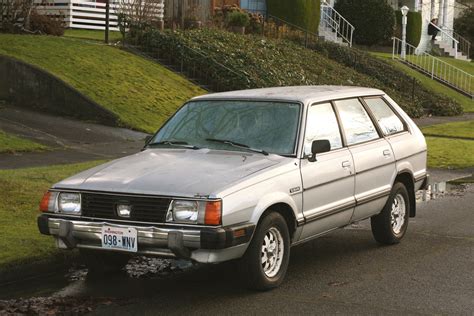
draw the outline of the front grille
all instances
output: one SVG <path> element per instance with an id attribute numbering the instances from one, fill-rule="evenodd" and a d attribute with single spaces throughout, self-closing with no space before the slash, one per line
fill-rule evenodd
<path id="1" fill-rule="evenodd" d="M 142 197 L 89 193 L 81 193 L 82 205 L 82 215 L 88 217 L 112 219 L 125 219 L 133 221 L 152 222 L 165 222 L 166 215 L 171 199 L 159 197 Z M 116 208 L 117 204 L 127 204 L 132 206 L 132 210 L 130 218 L 119 217 L 116 212 Z"/>

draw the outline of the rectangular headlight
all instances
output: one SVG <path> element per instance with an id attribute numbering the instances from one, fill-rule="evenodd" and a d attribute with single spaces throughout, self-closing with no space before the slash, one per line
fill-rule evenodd
<path id="1" fill-rule="evenodd" d="M 81 198 L 80 193 L 79 193 L 60 192 L 58 198 L 58 209 L 60 213 L 79 215 L 81 212 Z"/>
<path id="2" fill-rule="evenodd" d="M 167 215 L 167 222 L 187 223 L 194 224 L 198 223 L 198 217 L 199 203 L 198 201 L 182 200 L 173 200 L 169 211 Z"/>
<path id="3" fill-rule="evenodd" d="M 221 225 L 222 207 L 222 203 L 220 200 L 216 201 L 207 201 L 185 200 L 173 200 L 170 205 L 166 218 L 166 222 L 189 224 Z"/>

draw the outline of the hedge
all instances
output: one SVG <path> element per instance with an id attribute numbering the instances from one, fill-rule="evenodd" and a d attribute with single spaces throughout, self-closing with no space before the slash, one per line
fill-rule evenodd
<path id="1" fill-rule="evenodd" d="M 271 15 L 298 26 L 317 34 L 320 20 L 320 0 L 267 0 L 267 12 Z"/>
<path id="2" fill-rule="evenodd" d="M 417 47 L 420 42 L 421 38 L 422 28 L 422 17 L 421 12 L 408 12 L 407 17 L 407 32 L 406 36 L 408 43 L 416 47 Z M 401 24 L 402 20 L 402 16 L 401 11 L 395 11 L 396 17 L 396 25 L 395 36 L 401 39 L 402 35 L 402 28 Z"/>
<path id="3" fill-rule="evenodd" d="M 393 34 L 393 29 L 395 25 L 395 15 L 391 6 L 384 0 L 338 0 L 335 5 L 335 9 L 351 23 L 355 27 L 354 36 L 354 41 L 356 44 L 369 46 L 384 43 L 390 40 Z"/>

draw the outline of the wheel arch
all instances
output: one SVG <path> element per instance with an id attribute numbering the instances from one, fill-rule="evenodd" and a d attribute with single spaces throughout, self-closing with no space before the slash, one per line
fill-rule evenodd
<path id="1" fill-rule="evenodd" d="M 280 202 L 275 202 L 266 206 L 262 209 L 258 218 L 257 227 L 266 215 L 272 212 L 276 212 L 280 214 L 285 220 L 287 224 L 291 241 L 293 241 L 297 227 L 297 222 L 295 214 L 294 206 L 292 206 L 288 203 L 283 201 L 278 201 Z"/>
<path id="2" fill-rule="evenodd" d="M 416 215 L 416 205 L 415 186 L 414 179 L 413 175 L 411 171 L 406 169 L 399 172 L 396 177 L 394 183 L 399 182 L 405 185 L 406 189 L 407 189 L 410 201 L 410 212 L 409 216 L 411 217 L 415 217 Z"/>

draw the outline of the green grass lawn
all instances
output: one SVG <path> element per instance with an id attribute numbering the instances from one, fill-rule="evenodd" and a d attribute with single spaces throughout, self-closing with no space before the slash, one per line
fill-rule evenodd
<path id="1" fill-rule="evenodd" d="M 428 148 L 428 167 L 435 168 L 465 168 L 474 166 L 474 140 L 467 140 L 432 137 L 426 137 Z"/>
<path id="2" fill-rule="evenodd" d="M 468 121 L 464 122 L 458 122 L 442 124 L 429 126 L 422 128 L 423 133 L 428 136 L 441 136 L 454 137 L 469 138 L 474 140 L 474 121 Z"/>
<path id="3" fill-rule="evenodd" d="M 0 34 L 0 54 L 11 56 L 37 66 L 46 70 L 68 83 L 104 107 L 115 113 L 119 118 L 121 126 L 129 127 L 146 132 L 154 132 L 180 105 L 193 96 L 204 94 L 204 90 L 177 74 L 156 63 L 114 47 L 104 45 L 96 41 L 89 41 L 76 38 L 41 36 Z"/>
<path id="4" fill-rule="evenodd" d="M 0 266 L 0 270 L 13 267 L 18 264 L 51 259 L 52 255 L 59 253 L 54 244 L 52 236 L 45 236 L 40 234 L 37 227 L 36 219 L 39 214 L 39 203 L 44 193 L 53 184 L 64 178 L 97 165 L 102 162 L 89 162 L 79 164 L 34 168 L 10 170 L 0 170 L 0 228 Z"/>
<path id="5" fill-rule="evenodd" d="M 429 126 L 422 128 L 422 132 L 425 134 L 428 147 L 428 166 L 434 168 L 465 168 L 474 166 L 474 121 L 467 121 L 465 122 L 459 122 L 442 124 Z M 455 138 L 460 137 L 465 138 L 465 139 Z"/>
<path id="6" fill-rule="evenodd" d="M 67 29 L 66 31 L 65 29 L 64 37 L 78 38 L 83 39 L 88 39 L 93 40 L 104 41 L 105 37 L 105 32 L 100 30 L 93 30 L 71 29 Z M 121 40 L 122 36 L 120 32 L 114 31 L 110 31 L 109 34 L 109 41 L 112 42 L 116 42 Z"/>
<path id="7" fill-rule="evenodd" d="M 47 146 L 42 145 L 32 141 L 14 136 L 15 135 L 8 134 L 0 130 L 0 153 L 28 152 L 41 151 L 46 150 Z"/>
<path id="8" fill-rule="evenodd" d="M 467 97 L 444 85 L 413 69 L 397 61 L 391 59 L 392 55 L 387 53 L 379 53 L 373 52 L 372 54 L 381 58 L 385 60 L 395 67 L 396 67 L 410 75 L 418 80 L 428 89 L 454 99 L 461 104 L 465 112 L 474 112 L 474 101 Z M 470 64 L 465 62 L 463 63 Z"/>

